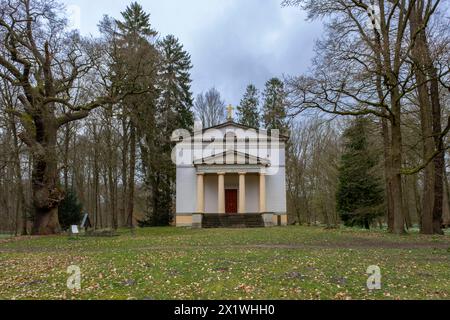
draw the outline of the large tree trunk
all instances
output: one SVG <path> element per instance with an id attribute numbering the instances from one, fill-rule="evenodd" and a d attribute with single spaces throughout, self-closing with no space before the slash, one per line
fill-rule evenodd
<path id="1" fill-rule="evenodd" d="M 443 199 L 444 187 L 443 182 L 445 166 L 445 162 L 442 137 L 441 136 L 441 108 L 439 96 L 439 86 L 437 78 L 437 73 L 434 67 L 432 67 L 431 76 L 431 95 L 433 118 L 433 133 L 436 149 L 439 153 L 435 157 L 433 162 L 434 166 L 435 179 L 434 184 L 434 204 L 432 217 L 433 223 L 433 233 L 438 234 L 443 234 L 442 226 L 443 222 Z"/>
<path id="2" fill-rule="evenodd" d="M 425 47 L 426 45 L 423 32 L 417 33 L 421 25 L 422 5 L 422 1 L 418 1 L 411 13 L 410 23 L 411 41 L 415 41 L 415 44 L 411 51 L 414 63 L 413 69 L 416 82 L 419 84 L 417 89 L 419 108 L 420 108 L 421 128 L 423 148 L 422 153 L 422 159 L 425 163 L 435 152 L 433 136 L 432 111 L 428 92 L 427 77 L 425 71 Z M 435 187 L 435 168 L 432 161 L 425 168 L 423 182 L 423 197 L 420 223 L 421 227 L 421 233 L 426 234 L 433 234 L 433 212 L 435 197 L 434 191 Z"/>
<path id="3" fill-rule="evenodd" d="M 392 167 L 391 174 L 392 196 L 393 216 L 394 220 L 392 233 L 399 234 L 405 233 L 404 223 L 405 224 L 403 211 L 401 170 L 402 166 L 402 146 L 401 123 L 400 119 L 401 109 L 398 88 L 393 88 L 391 99 L 393 101 L 392 106 L 392 110 L 393 116 L 391 122 L 391 153 Z"/>
<path id="4" fill-rule="evenodd" d="M 425 167 L 423 181 L 423 191 L 421 217 L 421 233 L 428 234 L 433 233 L 433 210 L 435 198 L 435 175 L 433 162 L 431 162 Z M 423 151 L 422 158 L 425 163 L 434 153 L 434 144 L 432 136 L 432 131 L 431 110 L 427 93 L 426 86 L 422 86 L 418 88 L 420 105 Z M 418 81 L 424 80 L 420 75 L 417 79 L 423 79 Z"/>
<path id="5" fill-rule="evenodd" d="M 381 119 L 381 132 L 383 140 L 384 166 L 385 193 L 386 209 L 386 219 L 389 233 L 394 233 L 394 201 L 393 197 L 392 174 L 393 170 L 392 165 L 392 156 L 391 147 L 392 149 L 391 134 L 389 126 L 391 118 L 388 118 L 388 113 L 385 107 L 382 110 L 383 117 Z M 383 68 L 382 61 L 383 61 L 382 48 L 381 34 L 377 31 L 375 34 L 377 71 L 376 82 L 377 93 L 380 103 L 382 103 L 384 99 L 384 95 L 382 81 Z"/>
<path id="6" fill-rule="evenodd" d="M 32 147 L 33 156 L 32 191 L 34 210 L 34 221 L 32 231 L 32 235 L 46 235 L 59 233 L 61 230 L 58 218 L 58 205 L 63 198 L 64 194 L 58 185 L 58 175 L 57 162 L 56 143 L 57 129 L 56 125 L 48 124 L 44 126 L 43 121 L 37 121 L 41 126 L 36 129 L 37 144 Z"/>
<path id="7" fill-rule="evenodd" d="M 384 117 L 381 121 L 382 125 L 382 131 L 384 150 L 384 171 L 385 187 L 387 222 L 389 232 L 393 232 L 394 226 L 394 213 L 392 193 L 393 193 L 392 188 L 392 159 L 390 147 L 391 143 L 390 141 L 388 120 Z"/>
<path id="8" fill-rule="evenodd" d="M 425 30 L 418 29 L 423 25 L 424 1 L 417 1 L 416 5 L 412 11 L 410 21 L 411 37 L 415 41 L 415 45 L 412 50 L 415 76 L 418 84 L 418 92 L 421 117 L 423 144 L 423 161 L 426 162 L 438 151 L 438 155 L 426 166 L 424 178 L 424 189 L 421 232 L 426 234 L 443 233 L 441 228 L 442 222 L 443 180 L 444 162 L 444 154 L 442 150 L 441 125 L 441 110 L 439 94 L 439 88 L 437 72 L 433 65 L 433 61 L 429 52 L 429 46 Z"/>

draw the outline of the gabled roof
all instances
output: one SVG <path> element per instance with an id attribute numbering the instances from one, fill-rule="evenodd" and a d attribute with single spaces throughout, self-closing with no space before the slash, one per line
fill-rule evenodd
<path id="1" fill-rule="evenodd" d="M 261 129 L 248 126 L 235 122 L 233 120 L 229 120 L 225 122 L 217 125 L 205 128 L 202 129 L 202 133 L 204 133 L 209 130 L 214 129 L 220 129 L 225 128 L 230 126 L 238 128 L 245 130 L 254 130 L 258 133 L 262 133 L 266 134 L 269 138 L 271 138 L 268 131 L 264 129 Z M 286 142 L 290 138 L 288 136 L 281 134 L 279 134 L 279 139 L 282 141 Z M 180 140 L 178 139 L 172 139 L 172 141 L 177 142 Z M 188 140 L 190 140 L 185 138 L 184 141 Z"/>
<path id="2" fill-rule="evenodd" d="M 258 128 L 248 126 L 235 122 L 232 120 L 227 120 L 226 122 L 213 126 L 206 128 L 203 129 L 203 131 L 205 131 L 209 129 L 217 129 L 224 128 L 228 126 L 232 126 L 247 130 L 249 129 L 253 129 L 257 131 L 260 131 L 260 129 Z"/>
<path id="3" fill-rule="evenodd" d="M 204 132 L 210 129 L 219 129 L 224 128 L 228 126 L 232 126 L 246 130 L 252 129 L 259 133 L 262 132 L 267 132 L 268 135 L 268 130 L 264 129 L 257 128 L 245 125 L 232 121 L 234 120 L 229 120 L 225 122 L 217 125 L 206 128 L 203 129 L 203 133 Z M 279 135 L 280 139 L 285 141 L 289 139 L 289 137 L 280 133 Z"/>
<path id="4" fill-rule="evenodd" d="M 228 150 L 223 152 L 206 157 L 194 160 L 194 165 L 201 165 L 228 164 L 226 165 L 233 164 L 256 164 L 266 166 L 270 166 L 270 162 L 268 159 L 264 159 L 247 153 L 240 152 L 236 150 Z"/>

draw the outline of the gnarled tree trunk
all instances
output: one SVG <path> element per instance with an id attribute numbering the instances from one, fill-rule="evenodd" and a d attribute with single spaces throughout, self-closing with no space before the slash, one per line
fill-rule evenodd
<path id="1" fill-rule="evenodd" d="M 58 205 L 64 196 L 64 192 L 59 188 L 56 147 L 57 125 L 48 114 L 44 123 L 39 116 L 35 118 L 36 132 L 35 141 L 31 142 L 25 136 L 23 139 L 31 148 L 33 155 L 32 192 L 34 211 L 34 220 L 32 230 L 32 235 L 42 235 L 55 234 L 61 231 L 58 218 Z"/>

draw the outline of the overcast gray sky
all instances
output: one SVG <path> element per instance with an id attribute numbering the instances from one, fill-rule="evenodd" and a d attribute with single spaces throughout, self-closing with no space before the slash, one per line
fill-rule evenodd
<path id="1" fill-rule="evenodd" d="M 226 103 L 235 105 L 239 103 L 247 84 L 252 83 L 262 90 L 266 81 L 273 76 L 296 75 L 307 70 L 310 64 L 314 40 L 320 37 L 320 23 L 305 21 L 305 14 L 298 8 L 282 8 L 279 0 L 143 0 L 138 1 L 151 16 L 151 23 L 161 37 L 171 33 L 179 38 L 191 56 L 194 67 L 192 71 L 192 89 L 194 96 L 214 86 L 220 91 Z M 64 0 L 69 11 L 76 13 L 71 15 L 83 34 L 98 34 L 97 24 L 104 14 L 117 18 L 131 1 L 115 0 Z"/>

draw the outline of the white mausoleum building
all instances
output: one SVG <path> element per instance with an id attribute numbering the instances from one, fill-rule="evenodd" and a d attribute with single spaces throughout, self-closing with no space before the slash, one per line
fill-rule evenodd
<path id="1" fill-rule="evenodd" d="M 176 226 L 181 227 L 257 227 L 287 224 L 286 206 L 285 159 L 285 145 L 287 137 L 280 135 L 274 129 L 269 133 L 265 130 L 252 128 L 233 122 L 229 116 L 228 121 L 222 124 L 209 128 L 203 129 L 197 122 L 193 133 L 183 130 L 175 132 L 172 138 L 176 143 L 172 157 L 176 164 Z"/>

